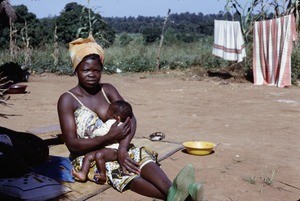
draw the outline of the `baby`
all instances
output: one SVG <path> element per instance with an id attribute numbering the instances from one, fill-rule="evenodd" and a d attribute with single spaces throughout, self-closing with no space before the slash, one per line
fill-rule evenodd
<path id="1" fill-rule="evenodd" d="M 73 169 L 72 172 L 74 177 L 79 181 L 85 181 L 87 177 L 88 172 L 92 163 L 96 163 L 97 168 L 100 174 L 95 175 L 95 180 L 98 180 L 98 183 L 103 184 L 106 182 L 106 171 L 105 162 L 117 160 L 117 155 L 118 143 L 114 143 L 116 144 L 109 145 L 102 149 L 90 152 L 85 155 L 82 164 L 81 170 L 77 171 Z M 127 116 L 128 117 L 132 118 L 133 114 L 131 105 L 127 101 L 120 100 L 111 104 L 108 110 L 106 115 L 108 120 L 104 123 L 98 128 L 93 131 L 93 136 L 102 136 L 106 134 L 110 129 L 111 125 L 118 121 L 120 122 L 119 125 L 126 120 Z"/>

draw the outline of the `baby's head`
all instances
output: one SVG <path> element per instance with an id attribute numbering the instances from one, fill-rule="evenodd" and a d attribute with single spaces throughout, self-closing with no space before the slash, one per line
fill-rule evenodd
<path id="1" fill-rule="evenodd" d="M 127 102 L 123 100 L 119 100 L 114 102 L 110 105 L 110 106 L 107 112 L 107 119 L 111 119 L 113 118 L 117 120 L 120 120 L 120 122 L 124 122 L 128 116 L 129 117 L 132 118 L 133 114 L 132 108 L 130 104 Z"/>

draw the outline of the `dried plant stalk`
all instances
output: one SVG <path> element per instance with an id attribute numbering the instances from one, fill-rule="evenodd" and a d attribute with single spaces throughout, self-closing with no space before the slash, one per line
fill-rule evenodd
<path id="1" fill-rule="evenodd" d="M 32 55 L 32 51 L 30 47 L 30 38 L 28 36 L 28 32 L 27 21 L 25 21 L 25 25 L 24 26 L 21 30 L 21 34 L 23 42 L 24 56 L 25 60 L 24 58 L 24 63 L 25 67 L 27 67 L 31 65 L 32 59 L 31 61 Z"/>
<path id="2" fill-rule="evenodd" d="M 17 57 L 18 49 L 16 42 L 16 37 L 17 31 L 14 26 L 14 24 L 10 18 L 10 54 L 13 59 L 15 59 Z"/>
<path id="3" fill-rule="evenodd" d="M 58 65 L 59 57 L 59 46 L 58 41 L 57 30 L 57 26 L 55 26 L 54 33 L 54 43 L 53 48 L 54 46 L 54 51 L 52 55 L 52 56 L 54 60 L 54 66 Z"/>

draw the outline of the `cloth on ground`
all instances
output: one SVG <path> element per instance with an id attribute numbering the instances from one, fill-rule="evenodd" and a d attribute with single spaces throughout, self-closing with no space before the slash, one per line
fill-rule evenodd
<path id="1" fill-rule="evenodd" d="M 291 85 L 291 55 L 293 46 L 292 42 L 296 40 L 297 34 L 295 24 L 295 19 L 293 15 L 288 15 L 286 16 L 269 20 L 255 22 L 254 27 L 253 52 L 253 68 L 254 84 L 257 85 L 263 85 L 263 84 L 280 87 L 285 87 Z"/>
<path id="2" fill-rule="evenodd" d="M 49 153 L 49 148 L 42 139 L 30 133 L 16 131 L 0 126 L 0 133 L 1 137 L 0 142 L 0 163 L 5 165 L 0 165 L 0 178 L 17 177 L 29 172 L 31 168 L 44 162 L 48 159 Z"/>
<path id="3" fill-rule="evenodd" d="M 241 29 L 240 23 L 241 22 L 237 21 L 236 21 L 214 20 L 214 41 L 212 54 L 220 57 L 226 60 L 235 61 L 241 62 L 246 55 L 245 45 L 243 35 Z"/>
<path id="4" fill-rule="evenodd" d="M 4 134 L 0 134 L 0 142 L 10 146 L 14 146 L 13 145 L 11 141 L 11 140 L 8 135 Z M 0 155 L 2 155 L 2 152 L 0 152 Z"/>
<path id="5" fill-rule="evenodd" d="M 73 167 L 68 157 L 52 156 L 50 156 L 48 160 L 42 164 L 36 167 L 31 171 L 38 174 L 43 175 L 60 182 L 75 182 L 73 176 L 71 172 Z"/>
<path id="6" fill-rule="evenodd" d="M 66 193 L 71 191 L 71 189 L 64 185 L 60 184 L 60 183 L 45 176 L 34 173 L 29 173 L 17 178 L 12 178 L 0 179 L 0 200 L 28 200 L 35 201 L 49 200 Z"/>

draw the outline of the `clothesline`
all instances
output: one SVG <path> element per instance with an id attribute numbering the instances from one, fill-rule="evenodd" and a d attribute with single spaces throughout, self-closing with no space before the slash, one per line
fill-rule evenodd
<path id="1" fill-rule="evenodd" d="M 291 86 L 291 57 L 293 44 L 291 43 L 297 39 L 297 35 L 294 15 L 290 14 L 283 17 L 267 20 L 258 21 L 254 22 L 253 57 L 253 66 L 254 84 L 259 85 L 265 84 L 280 87 Z M 239 21 L 215 20 L 214 23 L 214 41 L 212 54 L 220 57 L 226 60 L 241 62 L 246 56 L 245 42 L 240 23 Z"/>

